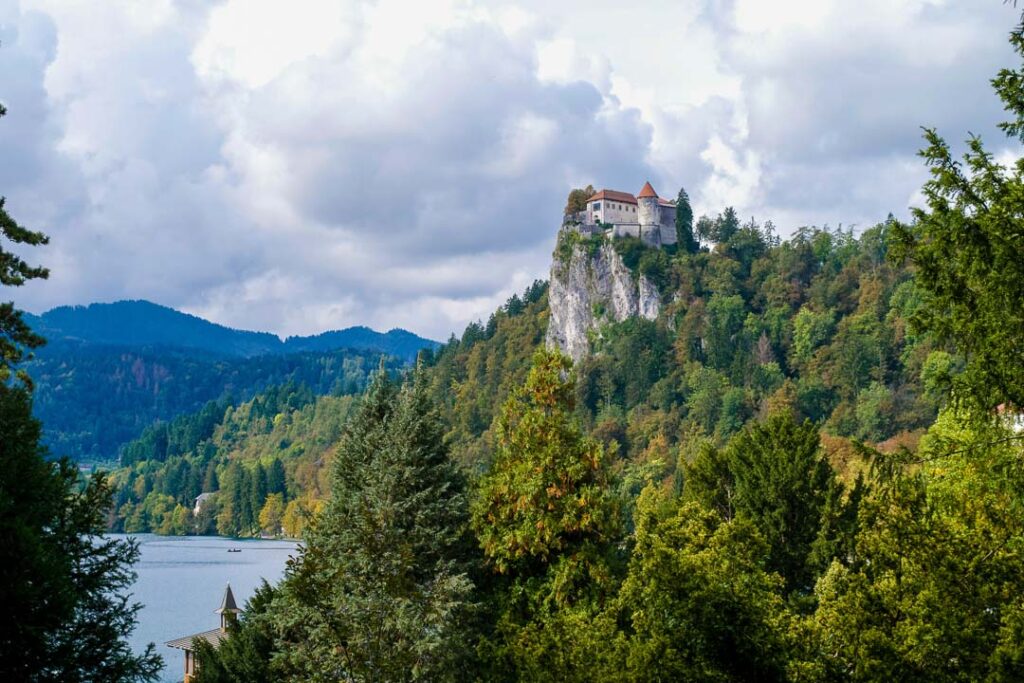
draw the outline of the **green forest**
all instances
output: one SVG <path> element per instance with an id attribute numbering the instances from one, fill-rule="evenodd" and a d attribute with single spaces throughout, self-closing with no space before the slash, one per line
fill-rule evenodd
<path id="1" fill-rule="evenodd" d="M 201 412 L 148 427 L 139 438 L 126 445 L 121 454 L 122 466 L 110 476 L 117 489 L 111 529 L 130 533 L 149 532 L 173 535 L 192 534 L 217 534 L 227 536 L 285 535 L 298 538 L 307 516 L 318 508 L 326 493 L 324 460 L 337 442 L 355 399 L 351 394 L 316 396 L 308 386 L 291 384 L 268 390 L 248 401 L 236 405 L 223 401 L 208 403 Z M 196 513 L 195 500 L 203 493 L 215 493 L 204 502 Z"/>
<path id="2" fill-rule="evenodd" d="M 191 349 L 150 346 L 123 347 L 58 340 L 47 343 L 26 366 L 35 383 L 34 413 L 44 424 L 44 439 L 52 452 L 85 462 L 114 463 L 121 448 L 157 420 L 166 421 L 201 409 L 210 401 L 243 401 L 268 388 L 300 382 L 318 394 L 341 394 L 359 392 L 380 356 L 378 351 L 342 349 L 240 358 Z"/>

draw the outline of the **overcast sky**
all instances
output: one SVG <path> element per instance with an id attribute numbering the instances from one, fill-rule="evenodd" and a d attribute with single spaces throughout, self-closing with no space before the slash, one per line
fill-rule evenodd
<path id="1" fill-rule="evenodd" d="M 741 215 L 773 220 L 783 235 L 802 225 L 871 226 L 891 212 L 905 217 L 922 183 L 920 125 L 934 126 L 953 142 L 975 131 L 1007 159 L 1018 152 L 994 127 L 1003 114 L 988 82 L 1000 67 L 1016 63 L 1005 39 L 1021 11 L 996 0 L 712 1 L 623 2 L 527 0 L 519 4 L 451 0 L 343 1 L 0 0 L 0 99 L 10 111 L 0 123 L 0 193 L 19 222 L 51 234 L 52 245 L 31 255 L 52 268 L 51 280 L 19 289 L 17 303 L 36 312 L 61 304 L 145 297 L 235 327 L 298 335 L 363 323 L 381 330 L 399 326 L 443 340 L 546 273 L 568 189 L 586 184 L 636 192 L 648 178 L 663 197 L 687 187 L 699 215 L 734 205 Z"/>

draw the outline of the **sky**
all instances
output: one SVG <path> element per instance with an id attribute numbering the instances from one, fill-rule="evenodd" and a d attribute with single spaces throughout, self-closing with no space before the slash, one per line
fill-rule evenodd
<path id="1" fill-rule="evenodd" d="M 741 216 L 772 221 L 783 236 L 804 225 L 865 228 L 918 204 L 926 171 L 917 155 L 923 125 L 958 143 L 974 132 L 1001 158 L 1014 159 L 1020 150 L 995 128 L 1004 113 L 988 82 L 1000 68 L 1019 63 L 1005 40 L 1021 11 L 997 0 L 646 1 L 274 0 L 0 0 L 0 100 L 10 111 L 0 122 L 0 192 L 20 224 L 49 233 L 52 244 L 25 254 L 52 269 L 51 278 L 2 295 L 37 313 L 57 305 L 146 298 L 229 326 L 291 335 L 364 324 L 382 330 L 399 327 L 444 340 L 547 273 L 567 191 L 588 184 L 636 193 L 647 179 L 666 198 L 686 187 L 698 215 L 734 206 Z"/>

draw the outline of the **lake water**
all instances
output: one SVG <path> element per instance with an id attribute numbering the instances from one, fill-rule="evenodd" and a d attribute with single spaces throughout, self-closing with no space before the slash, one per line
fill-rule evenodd
<path id="1" fill-rule="evenodd" d="M 142 651 L 148 642 L 154 642 L 165 663 L 161 681 L 171 682 L 183 680 L 183 655 L 181 651 L 164 646 L 165 641 L 218 627 L 219 617 L 213 612 L 219 607 L 225 587 L 229 581 L 239 606 L 243 607 L 263 578 L 273 583 L 282 578 L 287 559 L 296 553 L 296 543 L 282 541 L 238 540 L 215 537 L 170 537 L 143 534 L 134 536 L 140 541 L 141 557 L 135 568 L 139 576 L 133 589 L 134 599 L 144 605 L 138 616 L 138 624 L 130 640 L 134 650 Z M 230 547 L 242 550 L 236 553 L 227 552 Z"/>

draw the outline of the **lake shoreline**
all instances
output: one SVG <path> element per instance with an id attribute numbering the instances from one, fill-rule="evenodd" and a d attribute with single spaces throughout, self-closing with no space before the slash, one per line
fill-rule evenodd
<path id="1" fill-rule="evenodd" d="M 214 612 L 219 606 L 225 587 L 229 583 L 240 607 L 244 607 L 262 581 L 276 583 L 283 578 L 288 560 L 298 554 L 300 546 L 297 542 L 282 539 L 230 538 L 215 536 L 178 536 L 147 534 L 107 534 L 105 538 L 125 539 L 134 538 L 140 545 L 140 558 L 134 569 L 138 577 L 131 589 L 131 601 L 141 603 L 137 628 L 128 641 L 134 651 L 141 652 L 151 641 L 166 663 L 159 680 L 163 683 L 181 682 L 184 665 L 182 652 L 165 646 L 166 641 L 215 628 L 219 619 Z M 243 552 L 227 552 L 238 548 Z"/>

